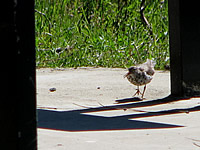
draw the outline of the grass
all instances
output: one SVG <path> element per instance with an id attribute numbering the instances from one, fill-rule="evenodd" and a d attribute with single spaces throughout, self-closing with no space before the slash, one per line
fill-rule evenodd
<path id="1" fill-rule="evenodd" d="M 90 66 L 113 67 L 128 67 L 138 63 L 144 62 L 148 58 L 153 59 L 157 62 L 156 69 L 163 69 L 164 65 L 168 62 L 169 55 L 168 18 L 168 6 L 167 1 L 153 0 L 149 0 L 145 2 L 146 7 L 144 13 L 144 14 L 151 26 L 153 34 L 152 36 L 141 20 L 140 13 L 140 6 L 141 0 L 132 1 L 132 0 L 82 0 L 35 0 L 35 21 L 36 43 L 36 59 L 37 67 L 71 67 Z"/>

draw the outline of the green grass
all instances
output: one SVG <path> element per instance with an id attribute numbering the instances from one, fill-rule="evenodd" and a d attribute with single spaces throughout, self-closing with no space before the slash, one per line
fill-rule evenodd
<path id="1" fill-rule="evenodd" d="M 164 65 L 168 62 L 169 53 L 168 32 L 168 6 L 167 1 L 151 0 L 146 1 L 146 8 L 144 12 L 145 15 L 152 28 L 153 36 L 151 36 L 148 29 L 142 24 L 140 16 L 140 0 L 125 0 L 127 1 L 119 0 L 35 0 L 35 7 L 36 10 L 35 15 L 36 47 L 36 61 L 37 67 L 71 67 L 90 66 L 113 67 L 128 67 L 138 63 L 144 62 L 147 58 L 154 59 L 157 63 L 156 68 L 163 69 Z"/>

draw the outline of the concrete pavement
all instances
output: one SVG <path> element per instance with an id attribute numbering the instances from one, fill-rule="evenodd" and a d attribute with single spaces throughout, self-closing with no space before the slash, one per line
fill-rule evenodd
<path id="1" fill-rule="evenodd" d="M 38 118 L 38 150 L 75 150 L 79 149 L 86 150 L 94 149 L 99 150 L 112 150 L 131 149 L 140 150 L 159 149 L 166 150 L 170 149 L 177 150 L 181 149 L 188 150 L 200 149 L 200 111 L 200 98 L 184 98 L 186 99 L 166 97 L 170 94 L 169 83 L 169 72 L 157 71 L 153 80 L 148 86 L 145 94 L 146 100 L 140 101 L 130 97 L 135 91 L 135 87 L 122 77 L 126 73 L 126 69 L 90 68 L 66 69 L 37 69 L 37 96 Z M 57 88 L 54 92 L 49 91 L 50 88 Z"/>

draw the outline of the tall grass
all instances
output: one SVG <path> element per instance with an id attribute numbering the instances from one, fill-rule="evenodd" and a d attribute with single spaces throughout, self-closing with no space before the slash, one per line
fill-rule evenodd
<path id="1" fill-rule="evenodd" d="M 153 34 L 151 37 L 148 29 L 143 24 L 140 17 L 140 0 L 78 0 L 36 0 L 35 5 L 36 13 L 35 11 L 36 45 L 36 58 L 38 67 L 68 67 L 91 66 L 114 67 L 128 67 L 135 64 L 143 62 L 148 58 L 153 59 L 157 62 L 156 67 L 162 69 L 164 65 L 169 62 L 166 61 L 169 56 L 168 31 L 168 7 L 167 1 L 153 0 L 149 0 L 145 2 L 146 7 L 144 14 L 151 26 Z"/>

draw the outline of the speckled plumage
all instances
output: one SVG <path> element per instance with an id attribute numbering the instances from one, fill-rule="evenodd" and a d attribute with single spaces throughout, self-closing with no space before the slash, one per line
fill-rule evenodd
<path id="1" fill-rule="evenodd" d="M 140 86 L 147 84 L 152 80 L 152 76 L 149 75 L 145 72 L 140 70 L 139 68 L 135 67 L 130 67 L 129 70 L 129 72 L 127 76 L 126 76 L 129 81 L 130 82 L 135 85 Z"/>
<path id="2" fill-rule="evenodd" d="M 130 71 L 123 77 L 127 77 L 128 81 L 133 84 L 137 86 L 138 86 L 138 88 L 135 94 L 134 93 L 134 97 L 137 93 L 138 95 L 140 94 L 142 95 L 142 99 L 143 98 L 146 87 L 146 84 L 150 83 L 153 78 L 153 76 L 155 72 L 154 67 L 155 63 L 151 60 L 147 59 L 147 61 L 143 64 L 136 66 L 131 67 L 127 70 Z M 139 86 L 143 86 L 141 85 L 145 85 L 144 88 L 143 92 L 142 94 L 139 90 Z"/>

